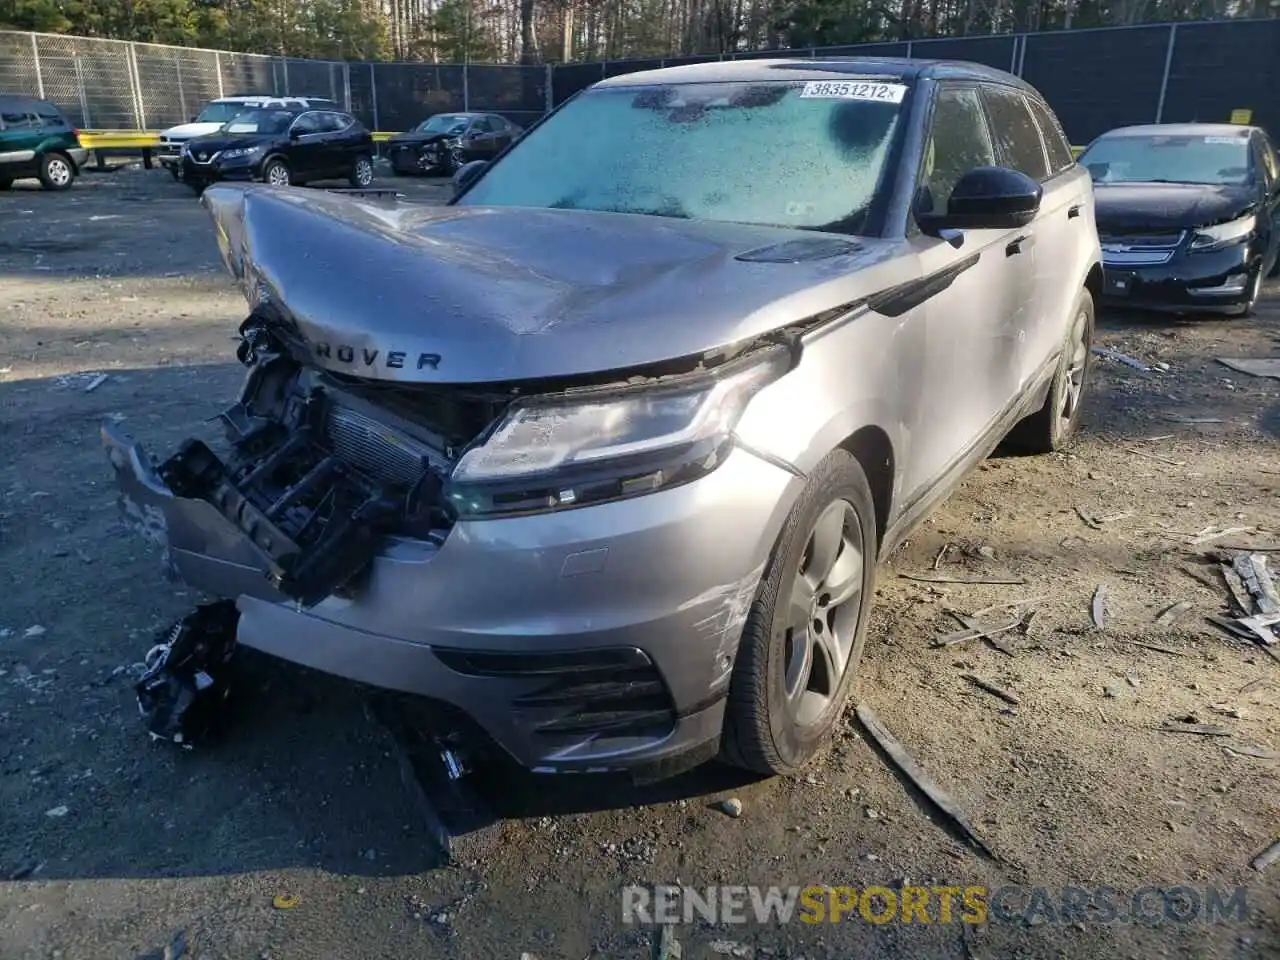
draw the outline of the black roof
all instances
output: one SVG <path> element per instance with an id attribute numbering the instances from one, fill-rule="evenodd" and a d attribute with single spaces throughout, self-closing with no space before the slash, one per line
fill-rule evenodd
<path id="1" fill-rule="evenodd" d="M 726 60 L 640 71 L 614 76 L 598 82 L 595 87 L 622 87 L 673 83 L 779 81 L 827 80 L 834 75 L 890 79 L 910 82 L 919 79 L 971 79 L 998 82 L 1033 90 L 1029 84 L 1007 71 L 968 61 L 865 57 L 822 57 L 813 59 L 793 57 L 789 58 Z"/>

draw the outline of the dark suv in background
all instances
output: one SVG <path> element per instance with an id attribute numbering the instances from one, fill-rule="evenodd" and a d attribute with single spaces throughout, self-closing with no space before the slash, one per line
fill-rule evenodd
<path id="1" fill-rule="evenodd" d="M 70 188 L 89 152 L 80 145 L 78 132 L 52 103 L 39 99 L 24 97 L 0 96 L 0 189 L 8 189 L 16 179 L 38 178 L 46 190 L 64 190 Z"/>
<path id="2" fill-rule="evenodd" d="M 231 119 L 218 132 L 191 139 L 182 146 L 180 178 L 198 192 L 216 181 L 260 181 L 275 186 L 302 185 L 309 181 L 343 178 L 358 188 L 372 184 L 374 144 L 370 131 L 349 114 L 334 110 L 301 109 L 249 110 Z"/>

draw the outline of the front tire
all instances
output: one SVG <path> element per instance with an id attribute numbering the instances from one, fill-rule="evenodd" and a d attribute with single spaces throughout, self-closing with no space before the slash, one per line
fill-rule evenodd
<path id="1" fill-rule="evenodd" d="M 285 161 L 278 157 L 273 157 L 267 161 L 263 168 L 262 175 L 263 181 L 272 187 L 287 187 L 291 185 L 292 181 L 291 173 Z"/>
<path id="2" fill-rule="evenodd" d="M 1005 439 L 1005 445 L 1016 452 L 1035 455 L 1055 452 L 1066 446 L 1076 434 L 1091 367 L 1092 345 L 1095 327 L 1095 312 L 1092 294 L 1084 288 L 1078 297 L 1067 337 L 1045 401 L 1040 410 L 1017 423 Z"/>
<path id="3" fill-rule="evenodd" d="M 791 774 L 803 767 L 826 745 L 843 711 L 861 657 L 873 594 L 877 545 L 873 502 L 867 478 L 856 458 L 843 449 L 836 449 L 817 466 L 783 526 L 745 624 L 731 680 L 720 758 L 733 765 L 768 775 Z"/>
<path id="4" fill-rule="evenodd" d="M 61 191 L 69 189 L 73 184 L 75 177 L 75 168 L 70 159 L 62 153 L 51 152 L 43 155 L 39 158 L 38 175 L 44 189 L 54 191 Z"/>
<path id="5" fill-rule="evenodd" d="M 1263 273 L 1262 264 L 1260 263 L 1250 282 L 1248 300 L 1232 315 L 1239 318 L 1248 318 L 1255 313 L 1257 304 L 1260 299 L 1263 282 Z"/>

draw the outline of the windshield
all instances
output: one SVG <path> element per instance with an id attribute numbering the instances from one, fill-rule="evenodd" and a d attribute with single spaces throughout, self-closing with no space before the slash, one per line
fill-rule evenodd
<path id="1" fill-rule="evenodd" d="M 196 122 L 205 123 L 216 123 L 223 124 L 252 108 L 243 103 L 235 102 L 215 102 L 207 105 L 203 111 L 196 117 Z"/>
<path id="2" fill-rule="evenodd" d="M 878 186 L 899 117 L 905 84 L 852 80 L 802 83 L 712 83 L 595 89 L 577 97 L 527 135 L 460 198 L 459 204 L 578 209 L 852 232 L 859 232 Z"/>
<path id="3" fill-rule="evenodd" d="M 415 131 L 427 133 L 442 133 L 453 135 L 462 133 L 467 127 L 469 120 L 467 116 L 445 115 L 436 115 L 419 124 Z"/>
<path id="4" fill-rule="evenodd" d="M 222 129 L 228 133 L 248 133 L 279 134 L 288 130 L 297 115 L 288 111 L 270 111 L 258 109 L 239 113 L 230 120 Z"/>
<path id="5" fill-rule="evenodd" d="M 1179 135 L 1175 136 L 1119 136 L 1099 139 L 1081 156 L 1079 163 L 1087 169 L 1096 183 L 1156 182 L 1217 185 L 1239 185 L 1251 183 L 1252 177 L 1248 138 L 1243 136 Z"/>

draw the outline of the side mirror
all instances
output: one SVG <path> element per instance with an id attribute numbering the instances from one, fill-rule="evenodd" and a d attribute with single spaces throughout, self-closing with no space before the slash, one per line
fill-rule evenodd
<path id="1" fill-rule="evenodd" d="M 198 117 L 194 116 L 192 116 L 189 121 L 190 123 L 194 123 L 198 122 Z"/>
<path id="2" fill-rule="evenodd" d="M 288 133 L 289 140 L 298 140 L 303 135 L 302 131 L 295 127 L 291 127 Z"/>
<path id="3" fill-rule="evenodd" d="M 1044 191 L 1038 182 L 1022 173 L 1008 168 L 983 166 L 975 168 L 962 176 L 953 189 L 945 214 L 921 214 L 916 217 L 924 231 L 933 235 L 944 230 L 989 229 L 1013 229 L 1027 225 L 1036 217 Z"/>
<path id="4" fill-rule="evenodd" d="M 482 160 L 475 160 L 467 163 L 460 167 L 453 177 L 453 186 L 455 196 L 460 193 L 487 168 L 490 162 Z"/>

